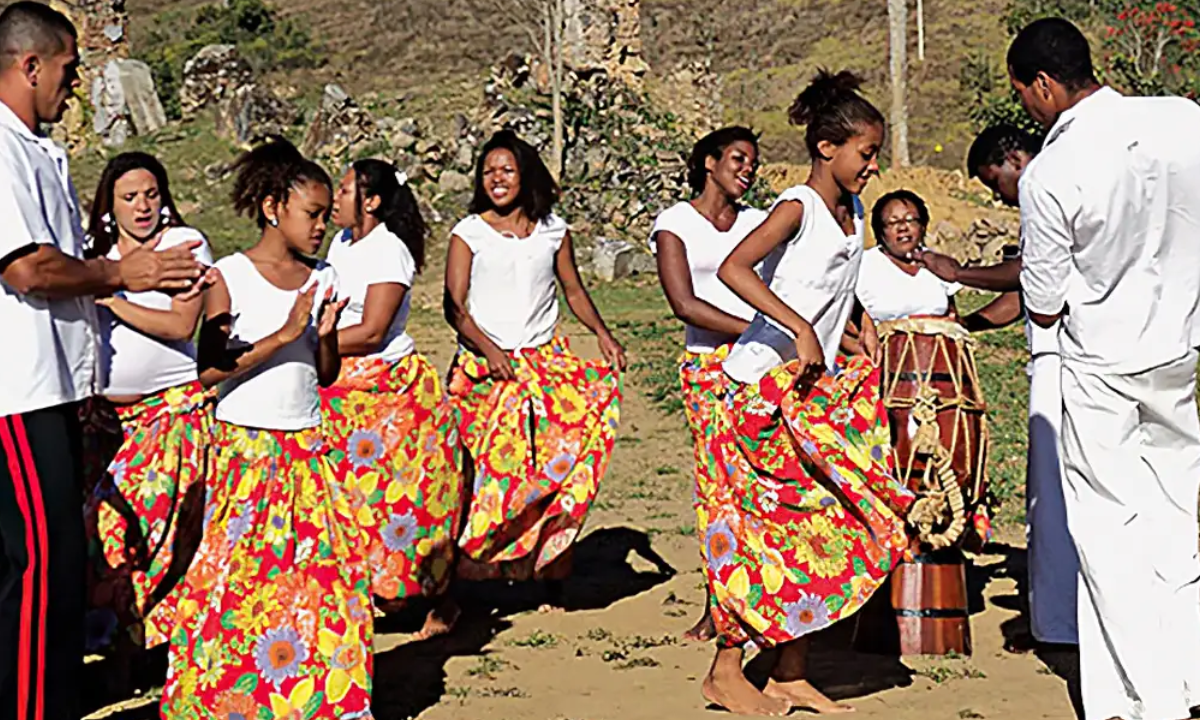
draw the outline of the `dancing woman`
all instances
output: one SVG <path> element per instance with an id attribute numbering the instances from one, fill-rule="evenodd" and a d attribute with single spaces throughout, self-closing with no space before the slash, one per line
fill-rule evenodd
<path id="1" fill-rule="evenodd" d="M 447 589 L 455 556 L 463 493 L 457 423 L 435 368 L 417 351 L 408 330 L 413 279 L 424 263 L 427 229 L 407 180 L 390 163 L 371 159 L 355 162 L 341 182 L 334 201 L 333 220 L 348 230 L 333 241 L 326 258 L 338 274 L 342 296 L 349 301 L 339 320 L 338 345 L 343 361 L 338 383 L 321 391 L 326 430 L 360 510 L 359 523 L 368 531 L 373 593 L 384 600 L 443 597 Z M 459 610 L 448 600 L 430 614 L 422 638 L 449 631 Z"/>
<path id="2" fill-rule="evenodd" d="M 239 159 L 233 197 L 235 210 L 256 219 L 262 235 L 252 248 L 219 260 L 220 277 L 209 291 L 199 350 L 200 380 L 207 386 L 220 385 L 214 434 L 215 452 L 203 541 L 187 577 L 171 642 L 168 675 L 162 703 L 163 718 L 256 717 L 369 717 L 372 626 L 365 535 L 358 527 L 358 513 L 336 477 L 322 434 L 318 387 L 334 384 L 339 371 L 337 277 L 329 265 L 309 259 L 321 246 L 331 205 L 332 185 L 327 173 L 281 139 L 251 150 Z"/>
<path id="3" fill-rule="evenodd" d="M 461 541 L 460 574 L 467 578 L 563 579 L 570 569 L 569 553 L 597 491 L 613 449 L 619 416 L 620 374 L 625 368 L 625 352 L 602 321 L 579 276 L 567 223 L 552 212 L 559 190 L 533 146 L 504 130 L 485 143 L 478 160 L 470 215 L 452 230 L 446 274 L 447 314 L 459 336 L 460 348 L 450 371 L 449 392 L 461 415 L 460 434 L 474 466 L 474 490 Z M 556 331 L 558 316 L 556 280 L 561 283 L 567 303 L 578 319 L 596 335 L 606 363 L 579 359 Z"/>
<path id="4" fill-rule="evenodd" d="M 717 279 L 717 270 L 734 247 L 767 216 L 764 212 L 738 203 L 755 180 L 758 158 L 757 135 L 744 127 L 728 127 L 709 134 L 696 143 L 688 162 L 688 182 L 695 197 L 689 202 L 680 202 L 659 215 L 651 231 L 650 245 L 656 256 L 660 280 L 673 313 L 685 323 L 686 349 L 679 368 L 685 410 L 694 439 L 696 460 L 696 490 L 694 499 L 702 556 L 708 522 L 730 498 L 728 489 L 720 486 L 721 471 L 713 466 L 707 448 L 714 404 L 723 402 L 729 382 L 721 367 L 731 347 L 753 317 L 755 311 Z M 712 596 L 710 588 L 704 616 L 684 637 L 704 641 L 714 638 L 715 630 L 709 609 Z"/>
<path id="5" fill-rule="evenodd" d="M 855 613 L 882 584 L 908 545 L 903 518 L 913 498 L 889 473 L 888 431 L 878 392 L 878 375 L 867 356 L 854 357 L 844 368 L 834 368 L 841 338 L 854 303 L 854 289 L 863 248 L 863 215 L 858 196 L 878 169 L 876 158 L 885 133 L 882 115 L 856 91 L 860 81 L 848 71 L 834 75 L 821 71 L 789 110 L 792 123 L 806 126 L 806 143 L 813 161 L 807 183 L 783 191 L 767 219 L 730 254 L 718 276 L 759 312 L 723 364 L 734 385 L 726 408 L 714 414 L 720 424 L 710 449 L 731 475 L 728 483 L 743 492 L 728 517 L 710 523 L 707 540 L 709 563 L 714 574 L 714 614 L 722 643 L 704 687 L 706 698 L 738 713 L 779 715 L 796 706 L 829 713 L 850 710 L 819 692 L 806 680 L 809 636 Z M 761 693 L 746 680 L 741 667 L 742 647 L 748 642 L 779 649 L 767 688 Z M 873 325 L 868 318 L 861 338 L 868 354 L 878 348 Z M 765 281 L 754 269 L 769 256 L 772 269 Z"/>
<path id="6" fill-rule="evenodd" d="M 200 540 L 211 418 L 211 398 L 199 382 L 193 341 L 207 280 L 179 294 L 123 291 L 97 299 L 100 334 L 100 387 L 110 404 L 96 403 L 87 428 L 112 433 L 106 440 L 116 457 L 106 456 L 86 480 L 98 483 L 88 494 L 86 520 L 93 547 L 89 641 L 95 650 L 114 643 L 120 652 L 167 642 L 178 594 L 175 590 Z M 96 191 L 90 218 L 90 255 L 117 261 L 137 249 L 163 250 L 187 245 L 198 263 L 211 267 L 213 260 L 203 234 L 185 225 L 171 197 L 167 172 L 155 158 L 142 152 L 120 153 L 105 166 Z"/>

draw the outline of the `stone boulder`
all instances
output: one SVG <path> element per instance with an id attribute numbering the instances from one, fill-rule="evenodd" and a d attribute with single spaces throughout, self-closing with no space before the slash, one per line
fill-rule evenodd
<path id="1" fill-rule="evenodd" d="M 657 266 L 654 257 L 649 253 L 625 241 L 598 237 L 592 249 L 592 259 L 589 271 L 602 281 L 610 282 L 639 274 L 653 274 L 657 272 Z"/>
<path id="2" fill-rule="evenodd" d="M 93 131 L 102 138 L 104 144 L 111 147 L 122 146 L 130 134 L 147 135 L 157 131 L 166 125 L 166 116 L 156 91 L 152 73 L 148 65 L 137 60 L 116 59 L 108 61 L 102 72 L 93 77 L 91 91 L 91 99 L 93 110 Z"/>
<path id="3" fill-rule="evenodd" d="M 218 106 L 241 88 L 254 83 L 254 74 L 248 62 L 242 58 L 235 45 L 208 45 L 185 63 L 180 94 L 181 110 L 185 118 L 192 116 L 206 109 Z"/>
<path id="4" fill-rule="evenodd" d="M 309 126 L 301 149 L 306 155 L 333 158 L 346 159 L 373 145 L 384 145 L 384 137 L 370 113 L 359 105 L 337 84 L 326 85 L 321 106 L 315 114 Z"/>
<path id="5" fill-rule="evenodd" d="M 253 70 L 233 45 L 211 45 L 204 48 L 185 64 L 181 92 L 181 108 L 185 118 L 193 118 L 205 114 L 212 115 L 217 133 L 243 144 L 252 143 L 270 135 L 282 134 L 286 128 L 299 121 L 300 114 L 296 107 L 255 81 Z"/>

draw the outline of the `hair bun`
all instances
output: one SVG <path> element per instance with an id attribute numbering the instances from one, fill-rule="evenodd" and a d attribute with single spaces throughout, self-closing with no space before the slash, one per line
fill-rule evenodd
<path id="1" fill-rule="evenodd" d="M 851 96 L 856 96 L 863 83 L 862 79 L 850 70 L 843 70 L 835 74 L 822 67 L 809 84 L 797 97 L 789 109 L 788 114 L 790 122 L 794 125 L 808 125 L 817 116 L 827 109 L 836 106 Z"/>

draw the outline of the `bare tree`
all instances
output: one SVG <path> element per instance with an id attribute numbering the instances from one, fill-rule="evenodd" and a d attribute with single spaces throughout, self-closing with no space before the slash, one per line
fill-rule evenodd
<path id="1" fill-rule="evenodd" d="M 906 0 L 889 0 L 887 5 L 889 24 L 889 65 L 892 95 L 890 123 L 891 127 L 892 153 L 894 164 L 900 167 L 910 166 L 910 159 L 908 143 L 907 98 L 907 9 Z"/>
<path id="2" fill-rule="evenodd" d="M 524 18 L 522 25 L 530 41 L 532 50 L 537 54 L 550 76 L 550 83 L 553 123 L 551 156 L 549 168 L 556 181 L 560 179 L 564 161 L 564 125 L 562 101 L 564 73 L 563 47 L 566 18 L 565 0 L 474 0 L 478 5 L 491 4 L 493 9 L 516 9 L 518 16 Z"/>
<path id="3" fill-rule="evenodd" d="M 918 60 L 924 63 L 925 57 L 925 30 L 923 8 L 923 0 L 916 0 L 916 14 L 918 41 Z"/>

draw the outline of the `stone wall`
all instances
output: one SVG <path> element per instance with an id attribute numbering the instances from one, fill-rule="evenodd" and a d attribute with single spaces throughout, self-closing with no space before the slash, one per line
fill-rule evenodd
<path id="1" fill-rule="evenodd" d="M 128 29 L 128 17 L 125 0 L 51 0 L 50 5 L 68 16 L 77 28 L 82 65 L 82 82 L 77 96 L 63 120 L 54 130 L 54 137 L 72 150 L 85 146 L 90 133 L 92 120 L 91 91 L 95 79 L 102 76 L 105 67 L 110 60 L 123 60 L 129 56 L 127 33 Z"/>
<path id="2" fill-rule="evenodd" d="M 585 73 L 603 70 L 612 77 L 636 85 L 649 69 L 643 58 L 640 28 L 640 0 L 565 0 L 564 63 L 576 72 Z"/>

